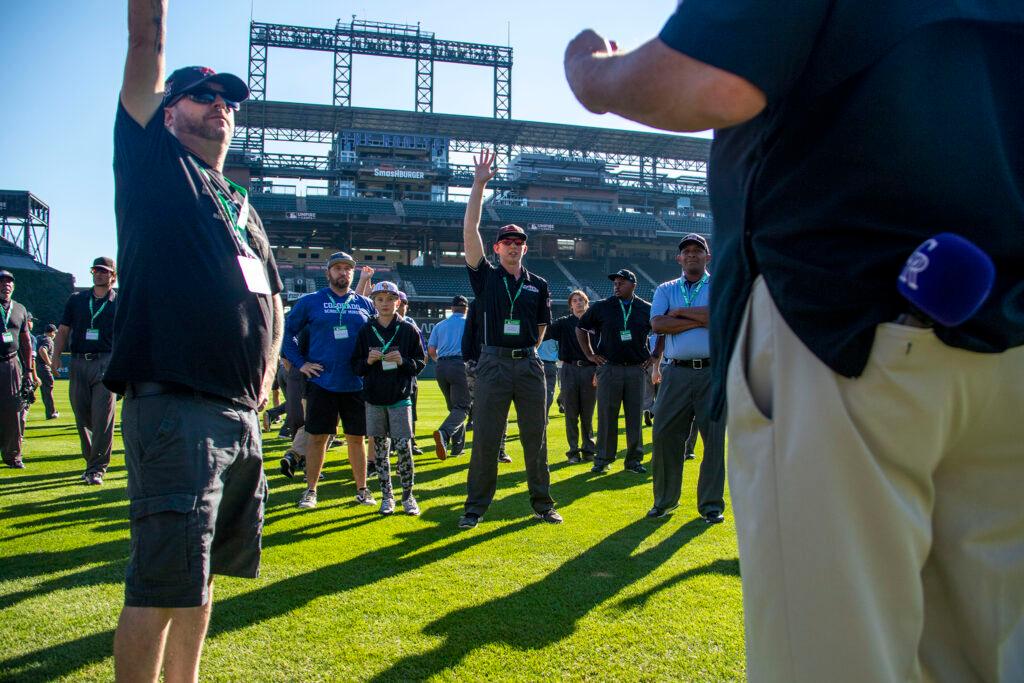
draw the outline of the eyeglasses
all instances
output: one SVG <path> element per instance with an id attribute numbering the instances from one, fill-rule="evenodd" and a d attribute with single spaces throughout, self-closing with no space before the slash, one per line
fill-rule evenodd
<path id="1" fill-rule="evenodd" d="M 526 242 L 521 239 L 516 239 L 508 238 L 499 240 L 499 243 L 508 246 L 522 246 Z"/>
<path id="2" fill-rule="evenodd" d="M 214 103 L 219 95 L 222 99 L 227 109 L 237 112 L 240 108 L 240 103 L 226 98 L 223 93 L 205 89 L 198 89 L 184 94 L 192 101 L 199 104 L 210 105 Z"/>

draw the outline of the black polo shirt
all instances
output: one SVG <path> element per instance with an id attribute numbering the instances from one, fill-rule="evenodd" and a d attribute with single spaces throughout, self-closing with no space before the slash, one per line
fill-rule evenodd
<path id="1" fill-rule="evenodd" d="M 590 364 L 583 351 L 576 336 L 576 332 L 580 319 L 571 313 L 553 321 L 546 332 L 545 339 L 553 339 L 558 342 L 558 354 L 559 360 L 570 363 L 583 362 Z M 592 347 L 596 341 L 592 338 Z"/>
<path id="2" fill-rule="evenodd" d="M 630 303 L 613 296 L 593 304 L 580 319 L 578 325 L 579 329 L 593 333 L 598 336 L 598 344 L 595 352 L 614 364 L 629 364 L 645 362 L 651 356 L 647 339 L 651 331 L 650 320 L 651 303 L 634 296 Z M 628 339 L 623 339 L 623 331 L 628 331 Z"/>
<path id="3" fill-rule="evenodd" d="M 114 174 L 120 292 L 114 324 L 114 346 L 104 381 L 114 392 L 123 393 L 128 382 L 154 381 L 175 383 L 225 398 L 251 409 L 256 407 L 267 360 L 272 353 L 273 296 L 251 292 L 237 258 L 249 254 L 259 262 L 249 276 L 264 272 L 272 295 L 283 288 L 263 225 L 253 209 L 241 235 L 232 228 L 235 218 L 225 206 L 239 213 L 243 195 L 217 172 L 187 150 L 163 125 L 162 110 L 157 110 L 144 128 L 134 121 L 119 102 L 114 129 Z"/>
<path id="4" fill-rule="evenodd" d="M 27 332 L 27 321 L 28 317 L 26 307 L 12 299 L 7 306 L 0 304 L 3 310 L 0 314 L 0 320 L 6 319 L 6 325 L 3 330 L 3 339 L 0 339 L 0 359 L 6 359 L 17 356 L 20 349 L 21 335 L 23 331 Z"/>
<path id="5" fill-rule="evenodd" d="M 973 319 L 953 329 L 936 326 L 936 335 L 951 346 L 993 353 L 1024 344 L 1024 297 L 1020 293 L 1020 264 L 1024 262 L 1024 201 L 1024 69 L 1020 68 L 1024 15 L 1019 0 L 982 0 L 924 4 L 912 0 L 809 2 L 789 11 L 755 0 L 686 0 L 660 33 L 661 40 L 684 54 L 747 79 L 767 94 L 767 109 L 751 121 L 716 133 L 710 158 L 709 185 L 715 220 L 714 261 L 730 267 L 718 269 L 710 306 L 712 356 L 728 360 L 753 280 L 761 273 L 784 319 L 809 349 L 837 373 L 851 378 L 861 374 L 869 357 L 877 324 L 893 320 L 908 307 L 895 288 L 905 260 L 926 238 L 951 229 L 976 243 L 995 260 L 997 276 L 991 297 Z M 714 364 L 714 412 L 723 409 L 727 361 Z"/>
<path id="6" fill-rule="evenodd" d="M 482 313 L 476 299 L 469 303 L 466 314 L 466 323 L 461 342 L 461 352 L 464 362 L 478 361 L 481 353 L 481 344 L 479 332 L 482 324 Z"/>
<path id="7" fill-rule="evenodd" d="M 73 293 L 66 303 L 60 324 L 71 328 L 67 351 L 74 353 L 108 353 L 112 350 L 114 322 L 117 301 L 117 292 L 111 289 L 105 298 L 96 298 L 91 290 Z"/>
<path id="8" fill-rule="evenodd" d="M 550 297 L 547 282 L 523 268 L 518 279 L 512 276 L 502 267 L 496 267 L 484 257 L 475 268 L 467 265 L 470 281 L 482 313 L 481 344 L 511 348 L 523 348 L 538 345 L 538 326 L 549 324 L 551 320 Z M 509 320 L 518 321 L 518 333 L 506 334 L 506 325 Z"/>

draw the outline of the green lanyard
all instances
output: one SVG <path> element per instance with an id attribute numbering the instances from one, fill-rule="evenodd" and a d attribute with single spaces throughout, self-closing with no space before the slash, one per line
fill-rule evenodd
<path id="1" fill-rule="evenodd" d="M 350 306 L 349 302 L 353 296 L 351 291 L 346 294 L 345 300 L 340 305 L 328 291 L 327 296 L 337 311 L 339 316 L 339 326 L 344 326 L 343 316 L 345 312 Z"/>
<path id="2" fill-rule="evenodd" d="M 239 245 L 245 254 L 251 256 L 255 255 L 248 243 L 248 233 L 247 226 L 249 211 L 248 193 L 246 189 L 235 183 L 223 175 L 224 179 L 230 187 L 243 196 L 241 207 L 236 209 L 235 202 L 224 194 L 212 179 L 207 169 L 201 169 L 213 186 L 219 202 L 232 225 L 233 232 Z"/>
<path id="3" fill-rule="evenodd" d="M 620 306 L 622 310 L 624 322 L 624 330 L 628 330 L 628 321 L 632 311 L 633 300 L 631 300 L 628 309 L 623 303 L 621 299 L 619 299 Z"/>
<path id="4" fill-rule="evenodd" d="M 10 308 L 12 307 L 12 303 L 8 303 L 8 307 L 4 308 L 2 304 L 0 304 L 0 314 L 2 314 L 3 320 L 3 332 L 6 333 L 8 325 L 10 313 Z"/>
<path id="5" fill-rule="evenodd" d="M 708 275 L 705 274 L 695 285 L 691 291 L 687 289 L 685 277 L 680 285 L 682 292 L 682 294 L 686 307 L 690 307 L 704 285 L 708 280 Z"/>
<path id="6" fill-rule="evenodd" d="M 90 328 L 95 328 L 95 322 L 96 318 L 100 315 L 109 301 L 109 298 L 104 297 L 104 303 L 100 306 L 99 311 L 93 312 L 94 304 L 94 298 L 90 294 L 89 304 L 89 308 L 91 317 Z"/>
<path id="7" fill-rule="evenodd" d="M 525 277 L 522 278 L 518 289 L 514 297 L 512 295 L 508 283 L 507 278 L 503 276 L 502 279 L 505 286 L 508 297 L 510 301 L 510 307 L 509 316 L 511 317 L 513 313 L 516 300 L 518 299 L 525 284 Z"/>
<path id="8" fill-rule="evenodd" d="M 381 354 L 387 354 L 389 348 L 396 338 L 400 329 L 400 324 L 396 329 L 390 340 L 385 343 L 383 338 L 376 328 L 376 326 L 371 326 L 371 329 L 382 345 Z"/>

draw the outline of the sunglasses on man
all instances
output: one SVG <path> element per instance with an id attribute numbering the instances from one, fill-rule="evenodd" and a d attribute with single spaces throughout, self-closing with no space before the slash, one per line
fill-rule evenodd
<path id="1" fill-rule="evenodd" d="M 227 109 L 237 112 L 240 108 L 240 103 L 226 98 L 223 93 L 207 89 L 197 89 L 186 93 L 181 97 L 186 97 L 197 104 L 210 105 L 214 103 L 219 95 L 222 99 Z M 174 101 L 176 102 L 181 99 L 180 97 Z"/>
<path id="2" fill-rule="evenodd" d="M 499 240 L 499 243 L 508 246 L 521 246 L 525 244 L 525 241 L 521 239 L 507 238 Z"/>

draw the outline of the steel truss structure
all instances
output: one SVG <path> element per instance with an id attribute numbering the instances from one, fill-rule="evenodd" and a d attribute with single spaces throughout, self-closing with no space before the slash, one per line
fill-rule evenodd
<path id="1" fill-rule="evenodd" d="M 0 190 L 0 236 L 28 252 L 37 261 L 48 266 L 50 208 L 31 193 L 26 191 L 18 191 Z"/>

